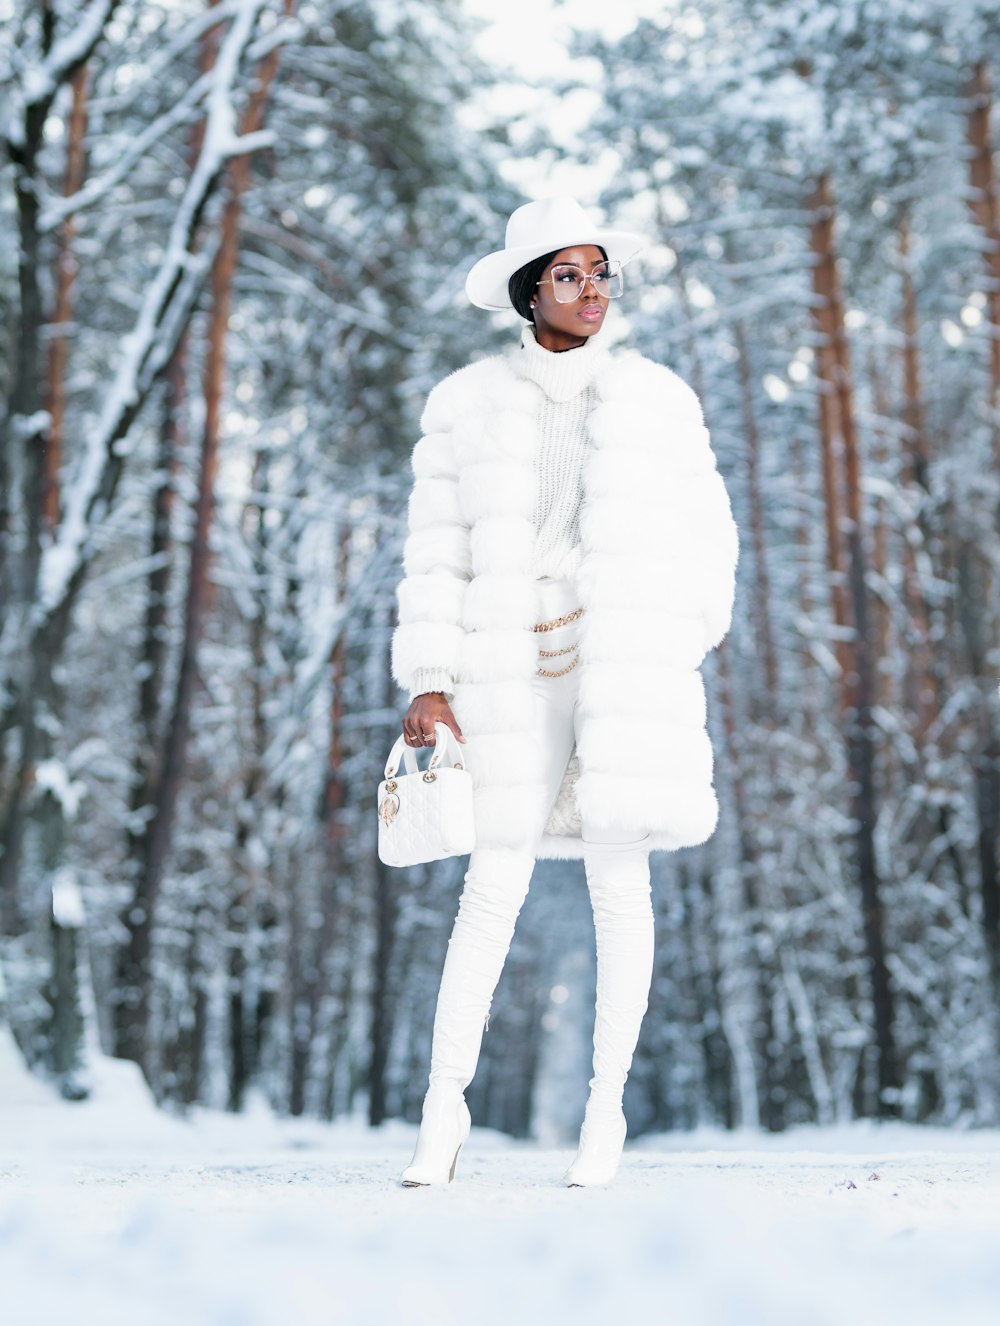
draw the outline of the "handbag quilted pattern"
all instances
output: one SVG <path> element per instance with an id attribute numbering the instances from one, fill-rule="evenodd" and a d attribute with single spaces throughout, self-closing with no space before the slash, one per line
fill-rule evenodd
<path id="1" fill-rule="evenodd" d="M 392 747 L 378 791 L 378 854 L 382 863 L 393 866 L 408 866 L 468 853 L 475 845 L 472 780 L 453 732 L 445 723 L 435 723 L 436 739 L 431 760 L 425 772 L 418 770 L 415 751 L 401 735 Z M 406 771 L 396 775 L 401 757 Z"/>

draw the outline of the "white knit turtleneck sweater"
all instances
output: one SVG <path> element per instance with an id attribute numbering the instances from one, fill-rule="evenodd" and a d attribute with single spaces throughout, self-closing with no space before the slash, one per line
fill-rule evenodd
<path id="1" fill-rule="evenodd" d="M 520 352 L 512 356 L 515 367 L 543 390 L 538 415 L 538 445 L 534 463 L 537 485 L 534 521 L 538 533 L 531 573 L 536 577 L 574 577 L 580 561 L 579 511 L 583 494 L 582 469 L 589 444 L 586 421 L 597 400 L 594 380 L 606 357 L 595 335 L 579 347 L 557 353 L 538 345 L 533 325 L 523 328 Z M 409 698 L 430 691 L 443 691 L 450 700 L 453 693 L 453 678 L 441 669 L 417 669 Z"/>
<path id="2" fill-rule="evenodd" d="M 597 400 L 593 378 L 601 356 L 590 340 L 572 350 L 553 352 L 538 346 L 533 327 L 527 325 L 522 332 L 523 373 L 540 386 L 544 394 L 538 417 L 539 445 L 534 459 L 537 486 L 534 522 L 538 533 L 532 570 L 534 575 L 573 578 L 580 558 L 579 512 L 583 494 L 582 469 L 589 444 L 586 421 Z"/>

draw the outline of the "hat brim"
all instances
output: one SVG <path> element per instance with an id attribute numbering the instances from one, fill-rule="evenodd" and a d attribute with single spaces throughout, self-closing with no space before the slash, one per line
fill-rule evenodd
<path id="1" fill-rule="evenodd" d="M 588 233 L 570 235 L 561 244 L 529 245 L 495 251 L 478 260 L 469 272 L 465 284 L 466 293 L 471 303 L 477 307 L 493 311 L 509 310 L 513 307 L 508 296 L 508 284 L 511 276 L 523 266 L 547 253 L 576 245 L 594 245 L 604 248 L 610 261 L 617 261 L 623 266 L 638 254 L 648 243 L 644 237 L 632 232 L 596 229 Z"/>

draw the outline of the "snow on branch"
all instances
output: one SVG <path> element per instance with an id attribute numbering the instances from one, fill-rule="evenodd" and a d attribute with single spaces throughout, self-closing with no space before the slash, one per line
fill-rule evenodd
<path id="1" fill-rule="evenodd" d="M 63 866 L 55 872 L 51 884 L 51 907 L 53 920 L 57 926 L 68 929 L 82 929 L 86 920 L 82 893 L 75 873 L 69 866 Z"/>
<path id="2" fill-rule="evenodd" d="M 288 17 L 280 20 L 272 30 L 257 39 L 250 47 L 247 53 L 249 58 L 255 61 L 262 60 L 277 47 L 303 37 L 307 31 L 301 21 L 293 17 Z"/>
<path id="3" fill-rule="evenodd" d="M 198 163 L 199 168 L 205 156 L 216 159 L 216 170 L 228 156 L 239 155 L 271 143 L 273 135 L 261 133 L 247 135 L 241 139 L 237 135 L 235 110 L 232 100 L 232 90 L 244 52 L 250 43 L 264 0 L 247 0 L 223 44 L 214 71 L 215 76 L 208 97 L 208 117 L 205 133 L 205 149 Z"/>
<path id="4" fill-rule="evenodd" d="M 71 589 L 72 582 L 91 554 L 90 537 L 105 515 L 114 472 L 128 448 L 123 441 L 155 377 L 155 369 L 167 362 L 182 321 L 175 317 L 178 296 L 186 287 L 189 293 L 192 270 L 202 270 L 205 261 L 190 250 L 205 205 L 228 158 L 251 151 L 271 138 L 262 132 L 238 137 L 232 95 L 243 56 L 251 41 L 264 0 L 245 0 L 220 48 L 207 93 L 207 116 L 202 148 L 173 220 L 159 269 L 147 289 L 132 330 L 123 340 L 123 354 L 100 416 L 88 438 L 84 455 L 72 482 L 66 487 L 66 511 L 57 540 L 43 552 L 35 616 L 43 618 L 54 615 Z"/>
<path id="5" fill-rule="evenodd" d="M 199 78 L 174 105 L 147 125 L 143 132 L 132 138 L 119 160 L 99 177 L 92 177 L 82 189 L 68 197 L 60 197 L 45 208 L 39 219 L 38 230 L 43 233 L 52 230 L 66 218 L 94 205 L 125 177 L 150 148 L 175 127 L 189 119 L 192 111 L 207 93 L 212 84 L 213 77 L 211 71 Z"/>
<path id="6" fill-rule="evenodd" d="M 146 66 L 144 83 L 152 85 L 184 51 L 208 32 L 239 12 L 243 0 L 222 0 L 187 22 L 181 30 L 161 47 Z M 141 85 L 135 82 L 129 100 L 130 102 Z M 252 50 L 247 53 L 252 57 Z"/>
<path id="7" fill-rule="evenodd" d="M 76 781 L 70 778 L 63 763 L 55 758 L 38 762 L 35 772 L 35 791 L 37 795 L 50 794 L 60 805 L 66 818 L 71 821 L 75 818 L 82 798 L 85 792 L 85 786 L 82 781 Z"/>
<path id="8" fill-rule="evenodd" d="M 6 135 L 11 145 L 20 146 L 24 143 L 23 111 L 52 100 L 59 88 L 88 57 L 98 42 L 118 0 L 90 0 L 75 27 L 57 39 L 43 60 L 26 68 L 21 78 L 19 103 L 10 115 Z"/>

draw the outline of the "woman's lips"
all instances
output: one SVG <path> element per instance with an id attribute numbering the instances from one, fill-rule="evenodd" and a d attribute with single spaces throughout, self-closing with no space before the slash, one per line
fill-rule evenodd
<path id="1" fill-rule="evenodd" d="M 603 310 L 598 306 L 589 306 L 580 311 L 579 316 L 585 320 L 590 321 L 599 321 L 603 316 Z"/>

